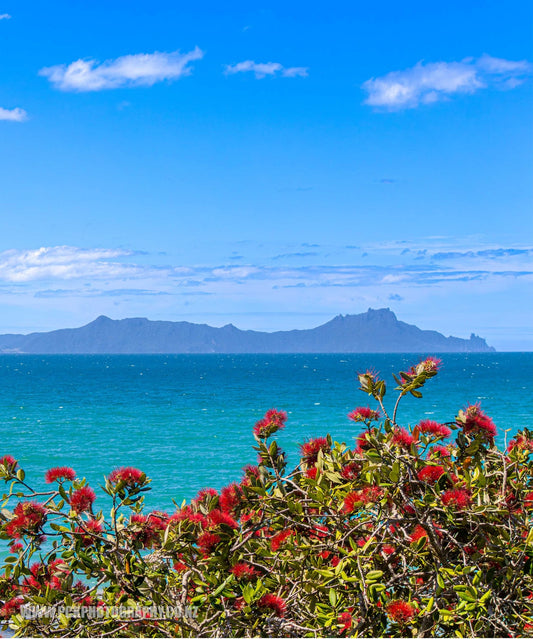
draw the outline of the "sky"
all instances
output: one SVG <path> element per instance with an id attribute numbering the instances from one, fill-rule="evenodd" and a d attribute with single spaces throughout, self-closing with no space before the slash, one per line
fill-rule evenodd
<path id="1" fill-rule="evenodd" d="M 187 321 L 269 331 L 317 326 L 340 314 L 358 314 L 370 308 L 390 307 L 400 320 L 457 337 L 482 336 L 498 350 L 533 350 L 533 5 L 530 1 L 358 2 L 181 3 L 173 1 L 0 1 L 0 333 L 25 333 L 85 325 L 99 315 Z"/>

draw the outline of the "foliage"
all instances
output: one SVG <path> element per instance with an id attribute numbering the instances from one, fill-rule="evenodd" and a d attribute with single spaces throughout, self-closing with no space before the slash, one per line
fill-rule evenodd
<path id="1" fill-rule="evenodd" d="M 137 468 L 116 468 L 102 487 L 113 502 L 109 518 L 95 511 L 96 495 L 70 468 L 49 469 L 46 480 L 54 486 L 49 492 L 33 492 L 16 460 L 7 455 L 0 460 L 0 476 L 7 484 L 1 515 L 1 537 L 11 545 L 0 580 L 1 618 L 21 635 L 44 636 L 359 636 L 531 636 L 533 627 L 533 431 L 519 432 L 503 453 L 494 444 L 496 428 L 477 404 L 464 408 L 450 424 L 423 420 L 412 428 L 402 428 L 396 421 L 399 402 L 407 393 L 419 398 L 425 382 L 438 372 L 439 360 L 429 358 L 396 377 L 398 398 L 390 417 L 383 403 L 387 385 L 371 371 L 359 375 L 360 388 L 380 406 L 355 408 L 348 416 L 362 428 L 354 450 L 325 436 L 302 443 L 299 466 L 287 473 L 285 456 L 272 436 L 285 425 L 286 413 L 272 409 L 253 428 L 259 465 L 247 467 L 242 480 L 219 491 L 207 489 L 172 513 L 142 513 L 144 495 L 151 481 Z M 44 614 L 29 619 L 28 606 Z M 454 443 L 443 444 L 453 430 L 457 433 Z"/>

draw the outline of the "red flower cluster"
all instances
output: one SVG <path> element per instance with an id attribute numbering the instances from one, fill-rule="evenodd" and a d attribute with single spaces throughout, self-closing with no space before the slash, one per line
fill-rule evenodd
<path id="1" fill-rule="evenodd" d="M 70 505 L 72 510 L 79 514 L 90 510 L 96 498 L 94 491 L 89 486 L 85 486 L 73 492 L 70 498 Z"/>
<path id="2" fill-rule="evenodd" d="M 362 467 L 360 463 L 356 462 L 351 462 L 342 467 L 340 474 L 343 478 L 348 481 L 355 481 L 358 477 Z"/>
<path id="3" fill-rule="evenodd" d="M 160 534 L 167 526 L 168 522 L 168 517 L 163 513 L 151 513 L 146 516 L 138 514 L 134 514 L 131 516 L 129 529 L 133 539 L 141 544 L 145 548 L 150 548 L 157 544 L 159 540 Z"/>
<path id="4" fill-rule="evenodd" d="M 478 403 L 473 405 L 469 405 L 458 418 L 457 421 L 458 425 L 462 426 L 464 434 L 481 434 L 485 440 L 492 442 L 497 433 L 496 427 L 491 418 L 486 415 L 481 409 Z"/>
<path id="5" fill-rule="evenodd" d="M 440 457 L 444 457 L 446 458 L 451 457 L 451 453 L 448 447 L 444 446 L 434 446 L 429 450 L 428 455 L 438 454 Z"/>
<path id="6" fill-rule="evenodd" d="M 444 468 L 441 466 L 430 466 L 428 465 L 422 469 L 418 472 L 417 476 L 419 480 L 428 483 L 433 484 L 438 481 L 445 472 Z"/>
<path id="7" fill-rule="evenodd" d="M 355 422 L 364 422 L 375 421 L 379 420 L 381 416 L 379 410 L 374 410 L 368 407 L 358 407 L 348 414 L 348 418 L 349 418 Z"/>
<path id="8" fill-rule="evenodd" d="M 82 546 L 87 547 L 92 545 L 96 542 L 94 535 L 101 535 L 103 531 L 101 524 L 97 520 L 91 519 L 83 523 L 83 526 L 80 526 L 75 529 L 75 533 L 81 537 Z"/>
<path id="9" fill-rule="evenodd" d="M 472 501 L 471 493 L 468 490 L 459 488 L 460 489 L 451 489 L 444 492 L 442 496 L 442 500 L 443 504 L 450 507 L 455 506 L 459 510 L 463 510 L 469 507 Z"/>
<path id="10" fill-rule="evenodd" d="M 533 440 L 529 439 L 523 434 L 519 433 L 515 438 L 511 440 L 508 446 L 508 451 L 510 452 L 516 448 L 523 451 L 533 451 Z"/>
<path id="11" fill-rule="evenodd" d="M 249 464 L 243 468 L 244 475 L 241 481 L 241 486 L 247 486 L 251 484 L 254 479 L 254 483 L 258 481 L 260 477 L 259 467 L 256 465 Z"/>
<path id="12" fill-rule="evenodd" d="M 17 464 L 17 460 L 16 460 L 10 455 L 4 455 L 4 456 L 0 458 L 0 465 L 3 465 L 7 467 L 15 467 Z"/>
<path id="13" fill-rule="evenodd" d="M 58 481 L 64 480 L 73 481 L 76 477 L 76 472 L 72 468 L 68 467 L 56 467 L 48 470 L 45 475 L 45 479 L 46 483 L 52 483 L 55 481 L 60 480 Z"/>
<path id="14" fill-rule="evenodd" d="M 230 571 L 237 579 L 249 580 L 259 574 L 257 570 L 251 566 L 243 562 L 235 564 Z"/>
<path id="15" fill-rule="evenodd" d="M 265 413 L 264 417 L 255 424 L 253 431 L 256 436 L 261 439 L 267 438 L 284 427 L 287 419 L 287 413 L 283 411 L 278 411 L 275 409 L 270 409 Z"/>
<path id="16" fill-rule="evenodd" d="M 15 517 L 5 526 L 5 531 L 8 536 L 15 539 L 20 538 L 26 534 L 37 534 L 45 521 L 47 512 L 43 505 L 33 502 L 28 502 L 21 502 L 15 507 L 14 512 Z"/>
<path id="17" fill-rule="evenodd" d="M 205 531 L 198 537 L 197 542 L 201 552 L 205 556 L 210 554 L 217 544 L 221 541 L 220 537 L 216 534 L 208 531 Z"/>
<path id="18" fill-rule="evenodd" d="M 450 437 L 451 433 L 451 429 L 444 425 L 434 421 L 430 420 L 423 420 L 418 424 L 418 428 L 421 433 L 433 435 L 444 438 Z"/>
<path id="19" fill-rule="evenodd" d="M 257 605 L 261 608 L 266 608 L 272 610 L 276 616 L 280 617 L 284 617 L 286 610 L 286 602 L 282 598 L 271 593 L 263 595 L 259 600 Z"/>
<path id="20" fill-rule="evenodd" d="M 67 565 L 62 559 L 57 559 L 46 565 L 40 562 L 34 563 L 30 568 L 30 575 L 23 581 L 23 591 L 27 592 L 31 589 L 40 590 L 46 588 L 57 590 L 61 590 L 63 586 L 62 581 L 71 572 L 67 569 Z"/>
<path id="21" fill-rule="evenodd" d="M 199 524 L 204 528 L 206 524 L 206 519 L 204 515 L 198 512 L 195 512 L 190 506 L 186 506 L 181 509 L 176 511 L 169 519 L 169 524 L 172 524 L 176 522 L 186 521 L 190 522 L 194 524 Z"/>
<path id="22" fill-rule="evenodd" d="M 224 512 L 218 509 L 213 509 L 209 514 L 207 518 L 207 522 L 209 526 L 215 527 L 223 524 L 230 527 L 234 529 L 238 529 L 238 524 L 231 516 L 228 512 Z"/>
<path id="23" fill-rule="evenodd" d="M 351 513 L 357 507 L 362 506 L 366 506 L 370 503 L 374 503 L 378 501 L 382 498 L 384 491 L 377 486 L 368 486 L 360 490 L 351 492 L 345 497 L 343 511 L 346 513 Z"/>
<path id="24" fill-rule="evenodd" d="M 270 541 L 271 550 L 275 552 L 279 549 L 282 544 L 293 534 L 291 530 L 287 529 L 280 532 L 273 536 Z"/>
<path id="25" fill-rule="evenodd" d="M 442 363 L 441 359 L 434 357 L 430 356 L 418 364 L 417 368 L 417 372 L 420 367 L 422 367 L 423 372 L 428 373 L 436 373 L 440 367 Z"/>
<path id="26" fill-rule="evenodd" d="M 402 428 L 396 428 L 393 432 L 391 442 L 403 448 L 409 448 L 415 441 L 412 435 L 406 430 Z"/>
<path id="27" fill-rule="evenodd" d="M 422 538 L 428 538 L 428 533 L 426 529 L 419 524 L 417 524 L 414 529 L 411 535 L 410 536 L 410 543 L 413 544 L 420 540 Z"/>
<path id="28" fill-rule="evenodd" d="M 197 504 L 218 496 L 218 491 L 212 488 L 205 488 L 200 490 L 194 499 L 193 502 Z"/>
<path id="29" fill-rule="evenodd" d="M 349 612 L 345 612 L 340 614 L 338 618 L 338 622 L 341 626 L 339 630 L 340 633 L 343 633 L 349 630 L 352 626 L 352 616 Z"/>
<path id="30" fill-rule="evenodd" d="M 25 602 L 22 597 L 15 597 L 7 601 L 6 601 L 0 609 L 0 617 L 8 619 L 14 615 L 19 613 L 21 607 Z"/>
<path id="31" fill-rule="evenodd" d="M 528 493 L 527 493 L 524 498 L 524 508 L 529 509 L 533 509 L 533 491 Z"/>
<path id="32" fill-rule="evenodd" d="M 409 603 L 402 600 L 397 600 L 388 604 L 386 608 L 388 614 L 390 618 L 394 621 L 398 623 L 403 624 L 407 623 L 415 614 L 415 609 L 413 605 Z"/>
<path id="33" fill-rule="evenodd" d="M 300 445 L 300 450 L 302 458 L 307 464 L 314 464 L 317 460 L 319 451 L 328 452 L 331 450 L 330 445 L 325 437 L 320 437 L 318 438 L 312 439 Z"/>
<path id="34" fill-rule="evenodd" d="M 318 472 L 318 468 L 315 466 L 306 470 L 306 477 L 316 480 Z"/>
<path id="35" fill-rule="evenodd" d="M 137 487 L 137 486 L 142 484 L 142 478 L 145 474 L 138 469 L 131 467 L 120 467 L 111 472 L 108 478 L 110 482 L 116 484 L 123 483 L 126 487 L 131 488 Z"/>
<path id="36" fill-rule="evenodd" d="M 235 511 L 241 503 L 243 498 L 243 492 L 241 486 L 235 482 L 222 489 L 219 499 L 219 506 L 222 511 L 231 514 L 235 512 Z"/>

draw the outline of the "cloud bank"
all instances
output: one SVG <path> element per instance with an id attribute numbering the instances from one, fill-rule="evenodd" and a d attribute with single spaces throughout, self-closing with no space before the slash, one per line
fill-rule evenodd
<path id="1" fill-rule="evenodd" d="M 127 55 L 100 63 L 95 60 L 77 60 L 68 65 L 62 64 L 44 68 L 39 71 L 40 75 L 46 77 L 54 87 L 62 91 L 84 92 L 131 87 L 147 87 L 166 80 L 175 80 L 183 76 L 190 75 L 191 71 L 190 63 L 203 57 L 204 53 L 197 47 L 192 51 L 183 54 L 178 51 L 168 53 L 162 52 L 155 52 L 151 54 L 141 54 Z"/>
<path id="2" fill-rule="evenodd" d="M 361 87 L 368 94 L 364 104 L 388 110 L 399 110 L 417 107 L 422 104 L 429 104 L 448 99 L 455 94 L 471 94 L 485 88 L 494 87 L 502 89 L 512 89 L 522 84 L 526 77 L 532 73 L 533 65 L 526 61 L 513 61 L 492 57 L 486 54 L 478 58 L 466 58 L 459 62 L 417 63 L 414 67 L 404 70 L 391 72 L 383 76 L 367 80 Z"/>
<path id="3" fill-rule="evenodd" d="M 251 60 L 247 60 L 233 65 L 226 65 L 225 70 L 225 74 L 230 75 L 240 73 L 252 72 L 258 80 L 268 76 L 297 77 L 307 77 L 308 73 L 308 69 L 304 67 L 285 67 L 279 63 L 270 62 L 266 63 L 257 63 Z"/>

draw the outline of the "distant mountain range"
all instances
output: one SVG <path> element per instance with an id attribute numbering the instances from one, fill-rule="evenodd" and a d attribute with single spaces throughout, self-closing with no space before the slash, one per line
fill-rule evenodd
<path id="1" fill-rule="evenodd" d="M 143 318 L 114 320 L 102 315 L 84 327 L 24 335 L 16 334 L 0 335 L 0 353 L 53 354 L 138 354 L 205 353 L 339 353 L 410 352 L 432 353 L 447 352 L 490 352 L 496 350 L 486 344 L 485 340 L 473 334 L 467 339 L 447 337 L 435 331 L 425 330 L 398 320 L 390 309 L 369 310 L 365 313 L 354 315 L 339 315 L 326 323 L 313 329 L 267 332 L 241 330 L 230 324 L 220 328 L 186 322 L 153 321 Z"/>

